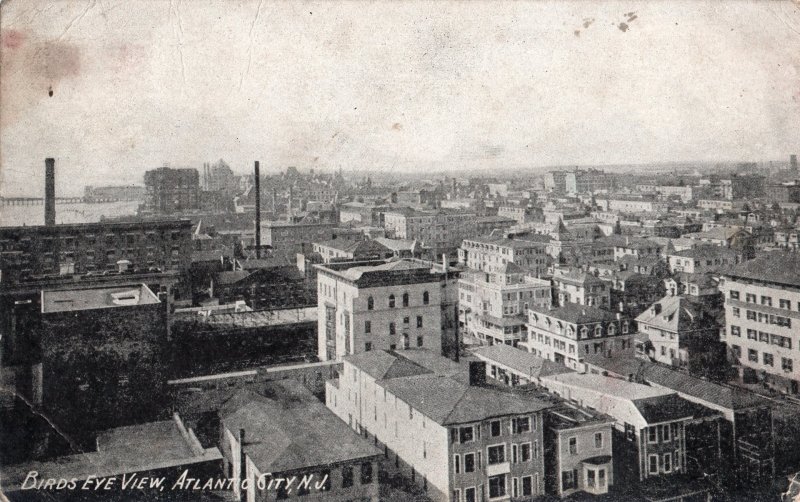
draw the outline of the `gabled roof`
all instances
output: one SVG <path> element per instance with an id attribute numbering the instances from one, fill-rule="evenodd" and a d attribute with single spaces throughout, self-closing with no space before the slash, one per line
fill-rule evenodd
<path id="1" fill-rule="evenodd" d="M 235 435 L 241 430 L 245 432 L 243 450 L 262 472 L 284 472 L 372 457 L 381 454 L 380 450 L 355 433 L 311 394 L 302 384 L 290 379 L 264 383 L 261 394 L 243 390 L 236 393 L 222 407 L 219 413 L 223 425 Z"/>
<path id="2" fill-rule="evenodd" d="M 636 319 L 638 323 L 656 327 L 660 329 L 676 333 L 692 329 L 694 325 L 700 317 L 703 314 L 696 304 L 681 296 L 668 296 L 661 299 L 639 315 Z"/>
<path id="3" fill-rule="evenodd" d="M 503 344 L 494 344 L 496 345 L 480 347 L 472 352 L 477 357 L 488 361 L 492 361 L 532 377 L 537 377 L 565 373 L 574 371 L 561 364 L 538 356 L 526 351 Z"/>
<path id="4" fill-rule="evenodd" d="M 406 358 L 398 358 L 394 353 L 382 350 L 376 351 L 364 352 L 347 356 L 344 359 L 377 380 L 381 380 L 426 374 L 432 373 L 432 371 Z"/>
<path id="5" fill-rule="evenodd" d="M 540 310 L 534 307 L 530 309 L 540 316 L 546 316 L 557 319 L 576 324 L 582 324 L 616 320 L 616 315 L 606 310 L 600 309 L 596 307 L 583 305 L 572 303 L 566 303 L 565 305 L 548 310 Z"/>

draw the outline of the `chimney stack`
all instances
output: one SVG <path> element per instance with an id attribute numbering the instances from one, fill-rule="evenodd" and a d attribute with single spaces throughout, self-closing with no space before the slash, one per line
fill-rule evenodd
<path id="1" fill-rule="evenodd" d="M 45 176 L 45 226 L 55 226 L 56 222 L 55 205 L 55 173 L 54 158 L 45 158 L 45 165 L 46 169 Z"/>
<path id="2" fill-rule="evenodd" d="M 486 383 L 486 363 L 483 361 L 469 361 L 469 382 L 470 386 L 478 386 L 482 385 Z"/>
<path id="3" fill-rule="evenodd" d="M 261 205 L 260 182 L 260 170 L 259 161 L 255 161 L 254 166 L 255 197 L 255 240 L 256 258 L 261 259 Z"/>

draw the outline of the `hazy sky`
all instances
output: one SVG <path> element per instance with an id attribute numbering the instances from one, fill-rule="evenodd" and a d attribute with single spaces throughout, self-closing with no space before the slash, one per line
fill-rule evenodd
<path id="1" fill-rule="evenodd" d="M 800 8 L 793 1 L 632 2 L 410 2 L 324 2 L 104 0 L 90 1 L 6 0 L 1 3 L 0 195 L 41 194 L 44 157 L 57 157 L 58 192 L 80 192 L 84 184 L 141 183 L 143 171 L 163 164 L 196 166 L 223 157 L 237 170 L 249 169 L 256 158 L 269 168 L 419 169 L 424 170 L 666 161 L 783 159 L 800 150 Z"/>

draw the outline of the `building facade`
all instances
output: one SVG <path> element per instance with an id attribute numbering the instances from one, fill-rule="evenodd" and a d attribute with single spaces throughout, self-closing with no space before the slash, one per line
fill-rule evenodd
<path id="1" fill-rule="evenodd" d="M 146 171 L 144 176 L 145 196 L 144 211 L 151 214 L 170 214 L 200 210 L 200 194 L 199 173 L 195 168 L 175 169 L 167 167 L 162 167 L 157 169 Z"/>
<path id="2" fill-rule="evenodd" d="M 501 269 L 509 262 L 514 264 L 538 277 L 546 274 L 552 261 L 547 252 L 547 244 L 550 239 L 545 236 L 532 235 L 526 238 L 515 239 L 505 238 L 477 238 L 465 239 L 458 251 L 459 262 L 471 269 L 490 273 Z"/>
<path id="3" fill-rule="evenodd" d="M 338 359 L 346 355 L 375 350 L 392 350 L 400 348 L 425 347 L 438 354 L 442 349 L 442 300 L 445 289 L 442 284 L 446 277 L 446 272 L 433 271 L 431 265 L 410 260 L 400 260 L 388 263 L 317 265 L 318 321 L 318 357 L 322 360 Z"/>

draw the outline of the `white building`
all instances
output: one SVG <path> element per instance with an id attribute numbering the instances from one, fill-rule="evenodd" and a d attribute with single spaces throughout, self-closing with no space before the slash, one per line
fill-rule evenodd
<path id="1" fill-rule="evenodd" d="M 400 351 L 373 351 L 345 357 L 339 378 L 326 383 L 326 405 L 357 432 L 373 439 L 388 459 L 387 467 L 396 469 L 422 487 L 434 501 L 466 502 L 505 500 L 520 497 L 530 498 L 544 494 L 543 411 L 553 405 L 532 393 L 486 383 L 485 363 L 473 362 L 469 369 L 426 350 L 404 350 Z"/>
<path id="2" fill-rule="evenodd" d="M 547 245 L 550 240 L 547 236 L 531 235 L 524 238 L 515 239 L 486 237 L 482 238 L 465 239 L 458 251 L 459 262 L 472 269 L 487 272 L 496 272 L 509 263 L 513 263 L 537 276 L 544 275 L 552 262 L 547 252 Z"/>
<path id="3" fill-rule="evenodd" d="M 514 263 L 510 261 L 492 273 L 484 272 L 475 272 L 462 274 L 458 284 L 460 325 L 464 328 L 465 332 L 490 345 L 497 343 L 515 346 L 527 338 L 525 325 L 528 308 L 547 309 L 551 306 L 551 286 L 549 281 L 530 276 Z"/>
<path id="4" fill-rule="evenodd" d="M 448 274 L 426 262 L 405 259 L 386 263 L 359 264 L 347 263 L 336 263 L 317 265 L 318 315 L 318 357 L 322 360 L 338 359 L 345 355 L 380 349 L 391 350 L 399 348 L 425 347 L 438 354 L 442 349 L 442 335 L 448 313 L 442 309 L 447 305 Z"/>
<path id="5" fill-rule="evenodd" d="M 776 252 L 763 255 L 743 263 L 724 273 L 724 280 L 720 287 L 725 299 L 725 333 L 723 339 L 729 347 L 737 365 L 741 368 L 743 376 L 755 376 L 781 391 L 797 395 L 800 378 L 800 311 L 800 254 L 788 252 Z"/>
<path id="6" fill-rule="evenodd" d="M 631 348 L 634 330 L 631 322 L 620 315 L 593 307 L 574 304 L 567 304 L 561 307 L 548 310 L 529 310 L 527 326 L 528 338 L 526 342 L 520 342 L 520 346 L 540 357 L 562 364 L 572 369 L 580 370 L 585 356 L 589 354 L 611 354 Z"/>

